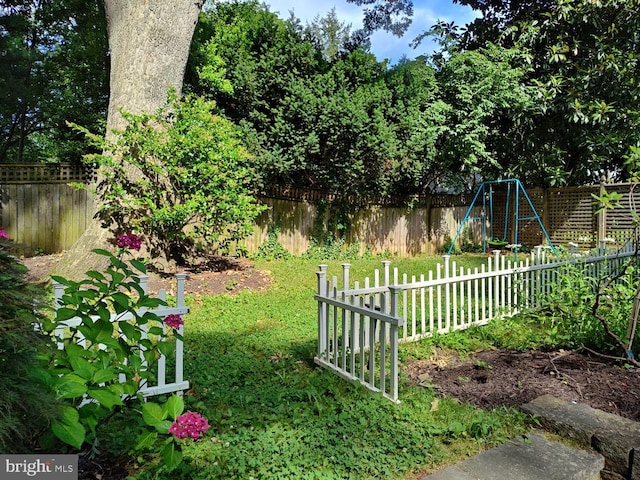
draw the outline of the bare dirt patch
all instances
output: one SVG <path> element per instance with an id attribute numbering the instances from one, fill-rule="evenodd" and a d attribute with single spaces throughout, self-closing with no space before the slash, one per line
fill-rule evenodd
<path id="1" fill-rule="evenodd" d="M 271 277 L 269 272 L 258 270 L 248 260 L 223 257 L 213 257 L 205 264 L 200 266 L 196 269 L 185 269 L 181 272 L 189 274 L 185 287 L 186 293 L 205 295 L 225 293 L 233 294 L 243 290 L 263 290 L 271 284 Z M 59 260 L 62 255 L 56 254 L 24 258 L 23 263 L 29 270 L 27 274 L 27 280 L 34 283 L 47 282 L 52 269 Z M 154 294 L 163 289 L 169 294 L 175 294 L 176 281 L 174 276 L 149 272 L 149 293 Z"/>
<path id="2" fill-rule="evenodd" d="M 547 393 L 565 400 L 578 402 L 634 420 L 640 420 L 640 370 L 609 361 L 597 356 L 566 351 L 543 352 L 539 351 L 524 351 L 490 350 L 475 353 L 462 360 L 457 355 L 440 351 L 428 359 L 411 361 L 404 368 L 411 380 L 425 387 L 434 387 L 441 395 L 453 397 L 487 409 L 503 406 L 517 407 Z"/>

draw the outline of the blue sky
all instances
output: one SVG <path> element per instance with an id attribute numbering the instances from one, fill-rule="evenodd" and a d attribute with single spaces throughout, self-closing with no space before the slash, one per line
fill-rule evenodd
<path id="1" fill-rule="evenodd" d="M 473 10 L 468 7 L 455 4 L 450 0 L 414 0 L 414 10 L 413 23 L 407 32 L 402 38 L 383 32 L 376 32 L 372 37 L 372 51 L 380 61 L 386 58 L 394 65 L 404 54 L 411 59 L 419 55 L 432 53 L 435 47 L 429 40 L 425 40 L 417 49 L 413 49 L 408 45 L 414 38 L 440 20 L 449 22 L 453 21 L 462 26 L 478 16 Z M 346 24 L 351 24 L 352 30 L 362 27 L 362 15 L 363 7 L 359 7 L 344 0 L 262 0 L 268 5 L 270 11 L 278 13 L 281 18 L 288 19 L 290 9 L 305 24 L 312 21 L 317 15 L 323 16 L 335 6 L 338 17 Z"/>

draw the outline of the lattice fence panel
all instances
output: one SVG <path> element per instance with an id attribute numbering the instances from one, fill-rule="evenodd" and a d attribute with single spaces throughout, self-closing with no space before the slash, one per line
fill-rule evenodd
<path id="1" fill-rule="evenodd" d="M 591 194 L 600 192 L 598 186 L 592 187 L 569 187 L 548 189 L 548 198 L 547 231 L 555 245 L 566 245 L 570 242 L 575 242 L 584 247 L 595 246 L 597 238 L 597 218 L 595 214 L 595 208 Z"/>
<path id="2" fill-rule="evenodd" d="M 94 181 L 96 176 L 96 168 L 92 166 L 83 164 L 40 164 L 0 164 L 0 184 L 43 183 L 62 183 L 77 182 L 90 183 Z"/>
<path id="3" fill-rule="evenodd" d="M 606 191 L 619 193 L 623 195 L 619 203 L 619 207 L 607 210 L 604 221 L 606 225 L 606 236 L 613 239 L 618 243 L 623 243 L 631 238 L 634 232 L 634 221 L 632 212 L 640 213 L 640 190 L 638 187 L 634 188 L 631 184 L 606 185 Z"/>

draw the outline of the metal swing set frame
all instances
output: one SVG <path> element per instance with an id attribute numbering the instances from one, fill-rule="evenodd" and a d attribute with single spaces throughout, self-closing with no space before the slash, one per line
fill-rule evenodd
<path id="1" fill-rule="evenodd" d="M 470 220 L 478 220 L 482 221 L 483 236 L 483 252 L 486 253 L 488 241 L 494 240 L 493 235 L 494 214 L 493 201 L 494 185 L 499 184 L 507 184 L 507 196 L 504 221 L 504 230 L 502 241 L 505 241 L 508 232 L 509 220 L 509 211 L 512 188 L 515 188 L 515 199 L 514 218 L 515 226 L 513 246 L 514 256 L 517 256 L 518 244 L 518 227 L 520 222 L 525 221 L 537 220 L 542 232 L 554 254 L 557 255 L 556 250 L 532 202 L 520 180 L 516 179 L 507 179 L 483 182 L 478 189 L 474 198 L 462 221 L 454 238 L 449 247 L 447 254 L 451 254 L 452 250 L 466 223 Z M 526 217 L 520 217 L 520 199 L 521 193 L 534 215 Z M 471 217 L 470 215 L 480 195 L 482 195 L 482 214 L 478 217 Z M 491 229 L 491 236 L 490 240 L 487 239 L 487 220 Z M 489 210 L 489 218 L 487 219 L 487 206 Z"/>

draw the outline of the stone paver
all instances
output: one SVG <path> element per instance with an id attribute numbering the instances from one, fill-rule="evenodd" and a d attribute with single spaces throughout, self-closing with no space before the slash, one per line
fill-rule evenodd
<path id="1" fill-rule="evenodd" d="M 544 395 L 523 406 L 522 410 L 528 413 L 536 415 L 544 428 L 566 438 L 571 438 L 577 441 L 583 446 L 592 448 L 605 457 L 605 468 L 613 474 L 625 479 L 640 480 L 640 432 L 640 423 L 606 412 L 596 409 L 584 404 L 568 402 L 558 399 L 550 395 Z"/>
<path id="2" fill-rule="evenodd" d="M 460 463 L 446 469 L 424 477 L 423 480 L 577 480 L 600 480 L 599 472 L 604 466 L 604 460 L 602 456 L 594 452 L 583 450 L 560 443 L 548 440 L 538 433 L 533 433 L 525 438 L 519 438 L 481 453 Z"/>

